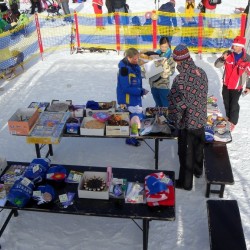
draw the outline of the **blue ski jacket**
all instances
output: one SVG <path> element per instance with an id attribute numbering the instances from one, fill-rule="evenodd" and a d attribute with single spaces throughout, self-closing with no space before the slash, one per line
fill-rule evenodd
<path id="1" fill-rule="evenodd" d="M 128 59 L 124 57 L 124 59 L 120 61 L 118 65 L 119 69 L 117 83 L 117 100 L 119 105 L 121 104 L 125 104 L 128 106 L 135 106 L 140 105 L 138 106 L 142 107 L 142 98 L 141 98 L 144 92 L 144 90 L 142 87 L 142 83 L 141 70 L 139 65 L 129 63 Z"/>

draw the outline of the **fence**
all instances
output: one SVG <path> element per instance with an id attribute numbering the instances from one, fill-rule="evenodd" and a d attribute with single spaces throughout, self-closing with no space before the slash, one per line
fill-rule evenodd
<path id="1" fill-rule="evenodd" d="M 36 19 L 34 15 L 26 26 L 17 30 L 13 30 L 0 34 L 0 70 L 8 68 L 12 64 L 13 58 L 13 51 L 19 51 L 24 52 L 25 62 L 33 57 L 43 53 L 47 53 L 58 50 L 72 50 L 72 48 L 88 48 L 93 47 L 97 48 L 114 49 L 118 51 L 133 47 L 142 50 L 153 50 L 157 48 L 159 37 L 164 36 L 169 36 L 173 47 L 180 43 L 184 43 L 189 47 L 190 51 L 197 53 L 214 53 L 221 52 L 227 49 L 231 46 L 232 40 L 236 35 L 244 35 L 246 19 L 246 14 L 223 15 L 217 14 L 195 14 L 191 17 L 183 13 L 174 14 L 156 11 L 151 12 L 125 13 L 106 14 L 100 15 L 75 13 L 68 17 L 75 21 L 73 23 L 64 21 L 65 16 L 56 16 L 50 17 L 40 14 Z"/>

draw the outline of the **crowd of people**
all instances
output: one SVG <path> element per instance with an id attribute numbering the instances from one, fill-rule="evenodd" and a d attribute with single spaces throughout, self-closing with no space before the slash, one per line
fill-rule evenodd
<path id="1" fill-rule="evenodd" d="M 178 150 L 180 169 L 178 180 L 176 182 L 176 187 L 187 190 L 192 190 L 193 180 L 193 176 L 200 178 L 203 172 L 203 152 L 205 141 L 205 128 L 207 121 L 207 107 L 208 79 L 205 70 L 195 65 L 186 44 L 178 44 L 172 52 L 168 37 L 161 37 L 159 43 L 160 49 L 156 51 L 158 55 L 165 58 L 162 63 L 163 65 L 168 64 L 167 71 L 157 75 L 149 79 L 152 94 L 156 106 L 161 107 L 167 107 L 169 114 L 168 118 L 173 122 L 178 134 Z M 246 38 L 238 35 L 233 41 L 231 49 L 224 52 L 214 63 L 215 67 L 224 67 L 224 71 L 222 81 L 223 86 L 222 93 L 226 114 L 226 118 L 230 126 L 231 133 L 233 131 L 238 121 L 240 108 L 238 102 L 243 90 L 245 94 L 250 93 L 250 57 L 244 48 L 246 42 Z M 142 120 L 142 97 L 149 92 L 142 87 L 142 79 L 140 66 L 138 65 L 139 59 L 139 51 L 133 48 L 126 50 L 125 56 L 119 64 L 119 68 L 117 84 L 117 100 L 119 105 L 126 107 L 130 112 L 131 117 L 137 116 Z M 127 144 L 138 146 L 141 145 L 134 137 L 126 140 Z M 179 73 L 173 80 L 172 85 L 169 78 L 175 70 L 175 66 Z"/>

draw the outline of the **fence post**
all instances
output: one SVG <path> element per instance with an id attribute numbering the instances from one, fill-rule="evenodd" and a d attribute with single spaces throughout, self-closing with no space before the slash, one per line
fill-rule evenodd
<path id="1" fill-rule="evenodd" d="M 157 21 L 158 17 L 155 10 L 153 10 L 152 13 L 152 43 L 154 51 L 156 48 L 157 50 Z"/>
<path id="2" fill-rule="evenodd" d="M 43 49 L 42 37 L 41 36 L 40 25 L 38 17 L 38 15 L 36 12 L 35 16 L 35 20 L 37 33 L 38 39 L 38 44 L 42 60 L 43 60 L 43 54 L 44 50 Z"/>
<path id="3" fill-rule="evenodd" d="M 202 50 L 202 37 L 203 33 L 202 35 L 203 31 L 202 33 L 203 29 L 203 15 L 200 13 L 199 12 L 198 19 L 198 53 L 200 56 L 201 58 Z"/>
<path id="4" fill-rule="evenodd" d="M 77 45 L 77 53 L 80 48 L 80 42 L 79 29 L 77 12 L 75 10 L 74 12 L 74 16 L 75 26 L 76 30 L 75 30 Z"/>
<path id="5" fill-rule="evenodd" d="M 241 21 L 240 34 L 241 36 L 245 36 L 246 23 L 246 19 L 247 15 L 246 13 L 242 13 L 241 17 Z"/>
<path id="6" fill-rule="evenodd" d="M 120 33 L 120 22 L 119 13 L 117 12 L 114 13 L 115 20 L 116 36 L 116 48 L 118 52 L 118 54 L 121 48 Z"/>

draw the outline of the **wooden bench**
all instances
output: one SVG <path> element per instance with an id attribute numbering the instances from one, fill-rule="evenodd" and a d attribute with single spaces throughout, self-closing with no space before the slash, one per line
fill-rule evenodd
<path id="1" fill-rule="evenodd" d="M 206 144 L 204 150 L 204 159 L 205 175 L 207 184 L 206 191 L 206 197 L 208 198 L 210 195 L 210 193 L 215 193 L 219 194 L 219 197 L 222 198 L 224 193 L 225 185 L 230 185 L 234 184 L 234 180 L 233 175 L 226 144 L 218 143 L 214 143 L 212 144 Z M 211 185 L 215 185 L 220 186 L 220 190 L 216 190 L 216 189 L 211 190 Z"/>
<path id="2" fill-rule="evenodd" d="M 210 250 L 247 250 L 241 220 L 239 208 L 236 200 L 207 200 L 208 223 L 210 240 Z"/>

